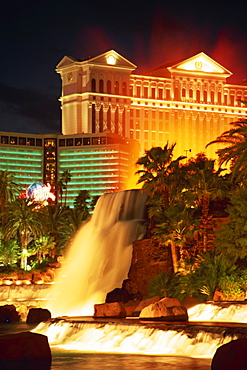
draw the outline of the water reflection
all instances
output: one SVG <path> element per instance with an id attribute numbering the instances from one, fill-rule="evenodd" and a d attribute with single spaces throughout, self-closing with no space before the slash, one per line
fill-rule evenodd
<path id="1" fill-rule="evenodd" d="M 51 370 L 92 370 L 99 369 L 103 370 L 107 369 L 126 370 L 132 369 L 139 370 L 192 370 L 210 370 L 211 359 L 196 359 L 184 357 L 156 356 L 142 356 L 134 355 L 112 354 L 106 354 L 84 353 L 53 350 L 52 354 L 53 358 L 52 363 Z"/>

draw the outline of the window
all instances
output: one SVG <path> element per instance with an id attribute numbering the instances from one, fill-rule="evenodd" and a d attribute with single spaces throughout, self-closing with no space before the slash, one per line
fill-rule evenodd
<path id="1" fill-rule="evenodd" d="M 75 144 L 76 146 L 80 146 L 82 143 L 82 139 L 80 138 L 75 138 Z"/>
<path id="2" fill-rule="evenodd" d="M 182 100 L 184 101 L 186 97 L 186 89 L 184 88 L 182 88 Z"/>
<path id="3" fill-rule="evenodd" d="M 92 138 L 92 144 L 95 145 L 99 145 L 100 143 L 100 141 L 99 137 L 96 137 Z"/>
<path id="4" fill-rule="evenodd" d="M 109 79 L 107 82 L 107 94 L 111 94 L 111 82 Z"/>
<path id="5" fill-rule="evenodd" d="M 11 136 L 10 139 L 10 144 L 16 145 L 17 143 L 17 137 L 15 137 Z"/>
<path id="6" fill-rule="evenodd" d="M 92 92 L 96 92 L 96 80 L 93 78 L 91 81 L 91 88 Z"/>
<path id="7" fill-rule="evenodd" d="M 146 98 L 147 100 L 148 96 L 148 87 L 144 87 L 143 94 L 145 99 Z"/>
<path id="8" fill-rule="evenodd" d="M 19 145 L 26 145 L 26 138 L 22 137 L 20 137 L 19 140 Z"/>
<path id="9" fill-rule="evenodd" d="M 214 103 L 214 91 L 211 91 L 211 103 L 215 104 Z"/>
<path id="10" fill-rule="evenodd" d="M 127 95 L 127 89 L 126 82 L 123 82 L 122 87 L 122 95 Z"/>
<path id="11" fill-rule="evenodd" d="M 71 138 L 67 139 L 66 140 L 66 146 L 73 146 L 73 139 Z"/>
<path id="12" fill-rule="evenodd" d="M 222 104 L 222 96 L 221 92 L 218 92 L 218 104 Z"/>
<path id="13" fill-rule="evenodd" d="M 115 94 L 119 94 L 119 82 L 117 81 L 115 81 L 115 87 L 114 85 L 115 90 Z"/>
<path id="14" fill-rule="evenodd" d="M 101 78 L 99 81 L 99 91 L 100 93 L 104 93 L 104 82 Z"/>
<path id="15" fill-rule="evenodd" d="M 140 97 L 141 87 L 139 86 L 137 86 L 136 91 L 136 96 L 139 97 Z"/>
<path id="16" fill-rule="evenodd" d="M 151 88 L 151 95 L 152 99 L 155 99 L 155 95 L 156 89 L 155 88 Z"/>
<path id="17" fill-rule="evenodd" d="M 42 146 L 42 139 L 36 139 L 36 146 Z"/>
<path id="18" fill-rule="evenodd" d="M 179 94 L 179 90 L 178 87 L 175 87 L 174 92 L 174 98 L 176 101 L 180 100 Z"/>
<path id="19" fill-rule="evenodd" d="M 162 100 L 163 98 L 163 89 L 159 88 L 158 91 L 158 96 L 159 100 Z"/>
<path id="20" fill-rule="evenodd" d="M 35 139 L 33 138 L 27 138 L 27 145 L 34 146 L 35 144 Z"/>
<path id="21" fill-rule="evenodd" d="M 200 91 L 198 88 L 196 91 L 196 102 L 198 102 L 199 103 L 201 99 L 200 96 Z"/>
<path id="22" fill-rule="evenodd" d="M 1 136 L 1 143 L 4 144 L 8 144 L 8 138 L 9 140 L 8 136 Z"/>
<path id="23" fill-rule="evenodd" d="M 59 139 L 59 145 L 60 147 L 64 147 L 65 145 L 65 139 Z"/>
<path id="24" fill-rule="evenodd" d="M 90 145 L 90 138 L 89 137 L 85 137 L 84 139 L 83 137 L 83 145 Z"/>

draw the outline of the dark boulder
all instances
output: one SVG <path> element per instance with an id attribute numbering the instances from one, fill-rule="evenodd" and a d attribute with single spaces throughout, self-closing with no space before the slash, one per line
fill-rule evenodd
<path id="1" fill-rule="evenodd" d="M 47 337 L 44 335 L 28 332 L 17 333 L 19 334 L 1 335 L 0 338 L 0 368 L 2 368 L 1 363 L 5 361 L 39 361 L 43 360 L 47 363 L 51 362 L 51 351 L 49 346 Z"/>
<path id="2" fill-rule="evenodd" d="M 5 306 L 0 306 L 0 322 L 3 323 L 18 322 L 20 321 L 20 317 L 17 311 L 15 306 L 13 305 L 3 305 Z"/>
<path id="3" fill-rule="evenodd" d="M 51 314 L 49 310 L 48 309 L 36 308 L 31 308 L 28 313 L 27 317 L 26 322 L 30 324 L 31 323 L 40 323 L 40 322 L 49 320 L 51 318 Z"/>
<path id="4" fill-rule="evenodd" d="M 234 340 L 228 343 L 221 346 L 217 349 L 215 354 L 212 360 L 211 366 L 211 370 L 247 370 L 247 338 L 239 338 L 241 339 Z"/>

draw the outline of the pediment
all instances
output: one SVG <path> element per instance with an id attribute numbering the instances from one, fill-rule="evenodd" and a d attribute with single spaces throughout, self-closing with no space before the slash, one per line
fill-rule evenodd
<path id="1" fill-rule="evenodd" d="M 187 73 L 191 72 L 194 74 L 211 74 L 224 77 L 228 77 L 233 74 L 214 60 L 205 54 L 205 53 L 202 52 L 190 58 L 169 67 L 167 68 L 172 72 L 176 72 L 183 71 Z"/>
<path id="2" fill-rule="evenodd" d="M 87 63 L 97 65 L 103 65 L 111 67 L 121 68 L 126 69 L 133 70 L 137 68 L 137 66 L 132 63 L 122 56 L 115 51 L 111 50 L 107 52 L 95 57 L 91 58 L 87 60 Z"/>
<path id="3" fill-rule="evenodd" d="M 78 62 L 78 60 L 76 60 L 76 59 L 72 57 L 64 56 L 57 66 L 55 67 L 58 68 L 65 67 L 75 63 L 76 62 Z"/>

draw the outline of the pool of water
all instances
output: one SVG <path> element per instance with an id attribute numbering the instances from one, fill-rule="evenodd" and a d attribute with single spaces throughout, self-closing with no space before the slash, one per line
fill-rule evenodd
<path id="1" fill-rule="evenodd" d="M 158 356 L 134 355 L 115 354 L 93 353 L 87 353 L 73 352 L 55 349 L 55 351 L 53 348 L 52 353 L 53 360 L 52 361 L 51 370 L 94 370 L 99 369 L 103 370 L 107 369 L 126 370 L 130 369 L 141 370 L 186 370 L 184 369 L 191 370 L 209 370 L 211 365 L 211 359 L 197 359 L 182 357 Z"/>

